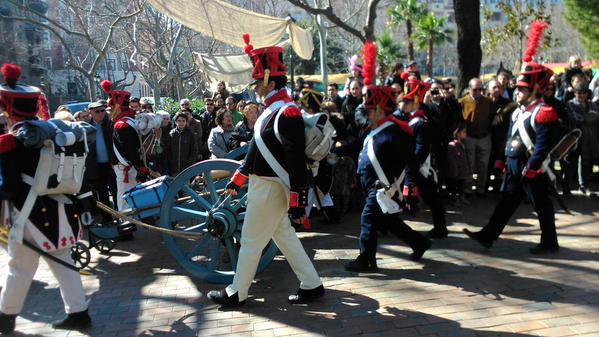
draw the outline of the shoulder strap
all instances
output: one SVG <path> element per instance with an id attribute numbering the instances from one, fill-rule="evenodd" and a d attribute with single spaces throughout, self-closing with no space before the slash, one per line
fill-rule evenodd
<path id="1" fill-rule="evenodd" d="M 531 126 L 534 131 L 534 124 L 533 120 L 536 115 L 540 109 L 541 103 L 534 108 L 532 112 L 525 111 L 521 114 L 516 122 L 517 129 L 520 136 L 522 140 L 528 151 L 532 151 L 535 145 L 532 139 L 528 133 L 526 129 L 525 124 L 526 119 L 530 117 Z"/>
<path id="2" fill-rule="evenodd" d="M 278 177 L 282 180 L 283 184 L 288 188 L 290 188 L 289 174 L 285 170 L 272 154 L 266 145 L 262 137 L 263 125 L 269 118 L 273 113 L 277 113 L 280 108 L 281 108 L 286 104 L 282 101 L 278 101 L 273 103 L 270 107 L 266 109 L 256 122 L 254 129 L 254 138 L 259 151 Z"/>
<path id="3" fill-rule="evenodd" d="M 367 137 L 365 141 L 365 145 L 367 146 L 367 153 L 379 180 L 385 184 L 385 185 L 390 186 L 390 182 L 384 172 L 376 155 L 374 151 L 374 138 L 379 132 L 394 124 L 390 121 L 387 121 L 376 129 L 372 131 Z"/>

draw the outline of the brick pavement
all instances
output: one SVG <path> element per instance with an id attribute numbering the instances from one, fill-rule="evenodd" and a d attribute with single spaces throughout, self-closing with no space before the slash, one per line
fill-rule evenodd
<path id="1" fill-rule="evenodd" d="M 378 259 L 380 271 L 371 275 L 343 272 L 343 264 L 357 255 L 358 214 L 347 215 L 342 224 L 316 227 L 317 232 L 301 234 L 303 242 L 322 276 L 327 292 L 325 299 L 309 306 L 289 306 L 286 302 L 287 294 L 296 290 L 298 283 L 283 257 L 277 257 L 267 270 L 259 275 L 250 291 L 251 297 L 241 310 L 220 311 L 205 298 L 205 292 L 216 287 L 192 278 L 174 262 L 158 235 L 144 231 L 137 234 L 136 241 L 120 243 L 110 256 L 102 256 L 93 249 L 93 275 L 83 278 L 95 327 L 84 333 L 53 330 L 47 323 L 62 316 L 63 310 L 57 285 L 45 264 L 40 265 L 23 313 L 17 320 L 17 336 L 213 336 L 412 336 L 429 337 L 492 336 L 513 337 L 536 336 L 599 336 L 599 227 L 596 200 L 575 196 L 568 201 L 576 216 L 558 213 L 557 219 L 561 250 L 557 255 L 532 257 L 527 251 L 539 238 L 538 226 L 529 205 L 523 205 L 503 236 L 490 251 L 486 251 L 460 233 L 464 226 L 474 229 L 484 224 L 494 205 L 493 199 L 477 200 L 467 209 L 448 208 L 448 221 L 455 223 L 450 229 L 450 238 L 436 242 L 419 263 L 406 260 L 410 250 L 391 236 L 381 238 Z M 429 230 L 430 213 L 424 211 L 415 218 L 408 218 L 408 222 L 420 231 Z M 0 258 L 3 273 L 7 254 L 2 250 Z"/>

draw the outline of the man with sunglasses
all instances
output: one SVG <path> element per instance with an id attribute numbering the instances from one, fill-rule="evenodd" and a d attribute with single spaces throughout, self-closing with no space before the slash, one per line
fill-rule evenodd
<path id="1" fill-rule="evenodd" d="M 491 109 L 492 103 L 491 99 L 483 95 L 483 84 L 480 78 L 474 78 L 469 81 L 469 93 L 465 96 L 458 100 L 464 109 L 462 113 L 467 127 L 467 137 L 465 141 L 466 150 L 472 171 L 477 173 L 476 190 L 478 196 L 484 198 L 486 190 L 487 168 L 490 158 L 492 145 L 491 138 L 491 126 L 493 115 Z"/>
<path id="2" fill-rule="evenodd" d="M 216 118 L 215 103 L 212 98 L 205 98 L 204 102 L 205 110 L 201 116 L 202 130 L 206 130 L 203 132 L 201 146 L 197 148 L 201 149 L 199 151 L 202 158 L 210 158 L 211 154 L 208 148 L 207 144 L 208 144 L 207 140 L 211 130 L 216 127 L 215 116 Z"/>
<path id="3" fill-rule="evenodd" d="M 186 115 L 187 119 L 187 126 L 192 133 L 196 144 L 196 149 L 200 149 L 203 144 L 203 130 L 201 121 L 194 118 L 192 109 L 191 108 L 191 102 L 186 97 L 180 101 L 180 111 Z M 197 151 L 197 156 L 196 160 L 199 161 L 203 158 L 200 152 L 201 151 Z"/>
<path id="4" fill-rule="evenodd" d="M 91 124 L 95 126 L 96 130 L 96 139 L 95 144 L 90 144 L 88 156 L 86 160 L 86 166 L 85 177 L 91 187 L 96 199 L 106 205 L 110 205 L 110 195 L 116 197 L 117 193 L 116 176 L 111 164 L 115 160 L 113 146 L 113 125 L 106 112 L 106 105 L 105 101 L 99 101 L 89 104 L 88 109 L 91 116 Z M 101 215 L 104 223 L 113 220 L 105 212 L 99 211 L 96 213 Z"/>

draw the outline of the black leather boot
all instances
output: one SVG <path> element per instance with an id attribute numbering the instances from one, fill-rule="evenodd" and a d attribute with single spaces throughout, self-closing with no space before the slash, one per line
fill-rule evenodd
<path id="1" fill-rule="evenodd" d="M 410 260 L 415 261 L 419 261 L 422 257 L 425 252 L 430 248 L 432 244 L 430 240 L 426 239 L 421 245 L 414 249 L 412 254 L 410 254 Z"/>
<path id="2" fill-rule="evenodd" d="M 80 312 L 67 314 L 67 317 L 61 320 L 52 323 L 52 327 L 56 329 L 77 330 L 82 330 L 91 327 L 92 323 L 91 318 L 88 313 L 88 309 Z"/>
<path id="3" fill-rule="evenodd" d="M 16 317 L 18 315 L 11 315 L 0 312 L 0 334 L 8 334 L 14 331 L 15 327 L 15 323 Z"/>
<path id="4" fill-rule="evenodd" d="M 377 261 L 370 261 L 365 257 L 363 255 L 359 255 L 354 261 L 351 261 L 345 264 L 345 269 L 346 271 L 355 272 L 367 272 L 376 271 L 378 268 L 376 262 Z"/>
<path id="5" fill-rule="evenodd" d="M 473 232 L 469 230 L 466 228 L 464 228 L 463 231 L 470 239 L 472 239 L 477 242 L 484 247 L 488 249 L 492 247 L 493 241 L 485 240 L 487 239 L 483 238 L 481 232 Z"/>
<path id="6" fill-rule="evenodd" d="M 246 300 L 239 301 L 238 293 L 233 294 L 233 295 L 229 297 L 225 289 L 221 290 L 213 290 L 207 293 L 207 297 L 214 302 L 221 305 L 221 307 L 229 307 L 227 308 L 239 307 L 245 304 Z"/>
<path id="7" fill-rule="evenodd" d="M 312 289 L 298 289 L 296 294 L 289 295 L 288 300 L 289 304 L 304 304 L 313 301 L 318 298 L 324 296 L 325 290 L 323 284 L 317 287 Z"/>

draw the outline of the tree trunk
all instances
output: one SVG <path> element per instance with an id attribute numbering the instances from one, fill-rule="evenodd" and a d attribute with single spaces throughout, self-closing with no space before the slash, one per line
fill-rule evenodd
<path id="1" fill-rule="evenodd" d="M 412 40 L 412 23 L 410 19 L 406 20 L 406 27 L 408 43 L 408 59 L 410 60 L 414 60 L 414 46 Z"/>
<path id="2" fill-rule="evenodd" d="M 160 98 L 161 94 L 160 89 L 160 85 L 159 81 L 157 81 L 152 83 L 152 88 L 154 99 L 154 109 L 156 110 L 158 106 L 160 103 Z"/>
<path id="3" fill-rule="evenodd" d="M 87 77 L 88 93 L 88 97 L 90 101 L 90 102 L 94 102 L 97 100 L 96 97 L 96 85 L 95 78 L 92 73 L 88 74 L 87 73 L 86 79 Z"/>
<path id="4" fill-rule="evenodd" d="M 430 38 L 428 42 L 427 59 L 427 67 L 428 77 L 431 78 L 433 77 L 433 40 L 431 39 Z"/>
<path id="5" fill-rule="evenodd" d="M 480 16 L 480 0 L 454 0 L 454 9 L 458 35 L 457 42 L 458 64 L 459 71 L 458 78 L 458 88 L 457 95 L 459 96 L 463 90 L 467 85 L 468 81 L 473 78 L 479 76 L 482 57 L 482 52 L 480 44 L 481 39 Z"/>

